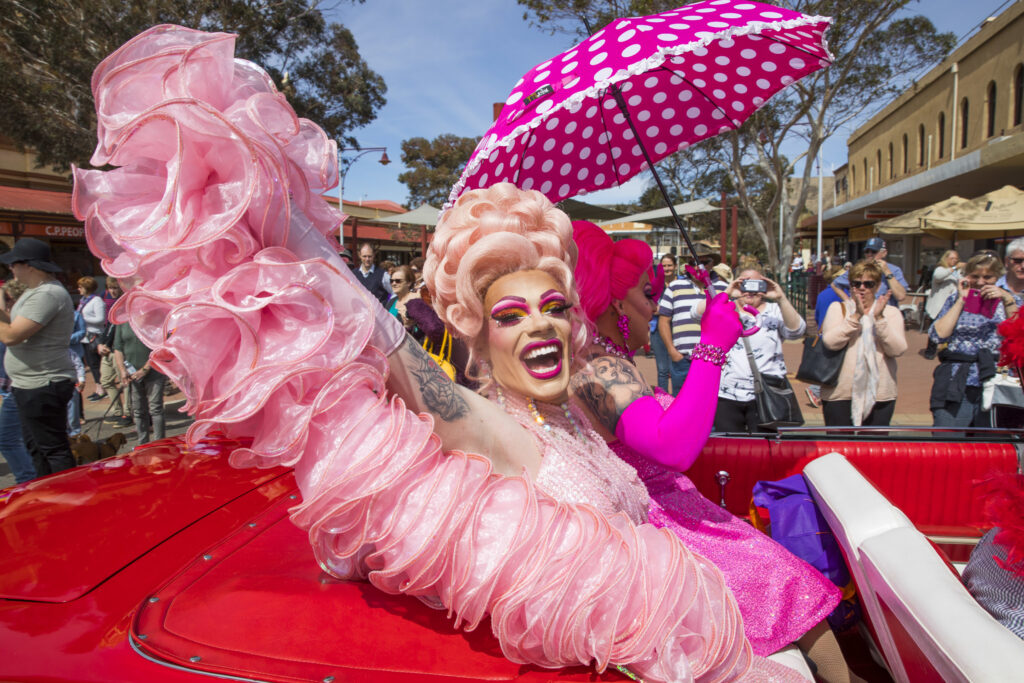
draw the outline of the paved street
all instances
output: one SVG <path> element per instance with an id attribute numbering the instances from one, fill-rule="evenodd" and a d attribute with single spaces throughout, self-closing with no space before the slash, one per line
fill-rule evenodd
<path id="1" fill-rule="evenodd" d="M 105 416 L 116 414 L 117 408 L 112 408 L 109 398 L 95 402 L 83 401 L 85 422 L 82 428 L 92 441 L 96 442 L 105 440 L 115 432 L 121 432 L 127 439 L 127 444 L 121 447 L 120 453 L 129 452 L 134 445 L 137 437 L 134 427 L 116 427 L 103 421 Z M 180 392 L 165 397 L 165 419 L 167 436 L 179 435 L 185 432 L 192 422 L 190 417 L 179 412 L 184 403 L 184 396 Z M 6 462 L 0 457 L 0 489 L 12 485 L 16 482 Z M 87 396 L 93 394 L 93 384 L 91 378 L 88 378 L 84 395 Z"/>
<path id="2" fill-rule="evenodd" d="M 931 426 L 931 415 L 928 409 L 928 397 L 931 387 L 931 375 L 936 361 L 925 360 L 920 354 L 926 344 L 926 335 L 915 330 L 907 330 L 909 349 L 898 361 L 898 373 L 899 393 L 893 424 L 909 426 Z M 131 449 L 136 437 L 134 428 L 117 428 L 102 421 L 110 405 L 109 399 L 96 402 L 85 401 L 85 417 L 87 421 L 83 428 L 93 441 L 104 440 L 116 431 L 123 432 L 129 443 L 121 448 L 121 453 Z M 804 393 L 806 385 L 794 379 L 793 375 L 798 367 L 802 351 L 802 341 L 785 342 L 784 350 L 792 384 L 800 398 L 804 416 L 808 426 L 823 424 L 821 411 L 811 406 Z M 177 393 L 166 398 L 165 415 L 168 436 L 185 433 L 192 420 L 178 411 L 184 403 L 184 395 Z M 657 381 L 654 358 L 640 355 L 637 359 L 638 367 L 652 385 Z M 13 485 L 14 480 L 6 463 L 0 459 L 0 488 Z M 90 378 L 87 382 L 85 395 L 91 395 L 93 387 Z"/>

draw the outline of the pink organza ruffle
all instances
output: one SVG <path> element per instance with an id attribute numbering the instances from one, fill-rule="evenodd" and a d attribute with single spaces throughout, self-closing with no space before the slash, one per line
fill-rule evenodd
<path id="1" fill-rule="evenodd" d="M 116 321 L 127 321 L 153 351 L 151 362 L 184 389 L 194 422 L 187 435 L 191 443 L 216 430 L 253 441 L 229 456 L 236 467 L 293 465 L 304 498 L 292 518 L 309 533 L 318 562 L 337 577 L 365 577 L 385 592 L 410 594 L 448 609 L 457 622 L 474 629 L 487 614 L 508 659 L 548 667 L 582 664 L 625 665 L 648 680 L 788 680 L 796 674 L 753 656 L 734 600 L 715 569 L 664 531 L 544 497 L 529 479 L 494 476 L 487 460 L 473 454 L 443 453 L 429 417 L 415 414 L 386 390 L 387 358 L 369 343 L 375 329 L 374 302 L 338 262 L 324 236 L 336 230 L 342 218 L 319 194 L 336 180 L 335 147 L 314 124 L 298 119 L 259 67 L 233 59 L 233 36 L 159 25 L 129 42 L 99 65 L 93 79 L 99 122 L 99 141 L 93 162 L 118 166 L 111 171 L 75 170 L 74 209 L 85 220 L 88 242 L 108 272 L 136 283 L 113 310 Z"/>

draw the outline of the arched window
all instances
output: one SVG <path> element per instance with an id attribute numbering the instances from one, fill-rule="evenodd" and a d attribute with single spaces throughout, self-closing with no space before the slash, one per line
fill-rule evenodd
<path id="1" fill-rule="evenodd" d="M 986 137 L 993 137 L 996 133 L 996 111 L 997 93 L 995 81 L 990 81 L 988 85 L 986 93 L 987 105 Z"/>
<path id="2" fill-rule="evenodd" d="M 875 185 L 880 185 L 882 177 L 882 153 L 880 149 L 876 151 L 875 179 Z"/>
<path id="3" fill-rule="evenodd" d="M 855 193 L 857 188 L 856 181 L 856 167 L 857 166 L 853 165 L 850 167 L 851 179 L 850 185 Z"/>
<path id="4" fill-rule="evenodd" d="M 969 132 L 969 102 L 967 98 L 963 98 L 961 105 L 961 148 L 965 148 L 968 146 Z"/>
<path id="5" fill-rule="evenodd" d="M 888 145 L 887 170 L 888 174 L 886 179 L 893 179 L 894 175 L 894 153 L 893 144 L 890 142 Z"/>
<path id="6" fill-rule="evenodd" d="M 903 133 L 902 140 L 902 173 L 905 174 L 909 172 L 909 163 L 908 136 Z"/>
<path id="7" fill-rule="evenodd" d="M 918 138 L 917 142 L 918 146 L 918 166 L 924 166 L 925 162 L 925 128 L 924 124 L 920 124 L 918 128 Z"/>
<path id="8" fill-rule="evenodd" d="M 1018 127 L 1022 122 L 1022 116 L 1024 116 L 1024 64 L 1020 64 L 1016 69 L 1014 77 L 1014 88 L 1013 125 Z"/>
<path id="9" fill-rule="evenodd" d="M 863 174 L 862 183 L 862 187 L 864 191 L 869 191 L 869 179 L 868 162 L 866 158 L 862 161 L 862 170 Z"/>
<path id="10" fill-rule="evenodd" d="M 937 129 L 937 142 L 938 140 L 937 158 L 941 159 L 944 158 L 945 152 L 945 116 L 943 112 L 940 112 L 938 116 Z"/>

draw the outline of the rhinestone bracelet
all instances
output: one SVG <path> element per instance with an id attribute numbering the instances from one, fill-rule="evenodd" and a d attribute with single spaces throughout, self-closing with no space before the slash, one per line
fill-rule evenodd
<path id="1" fill-rule="evenodd" d="M 713 345 L 704 343 L 698 343 L 691 354 L 691 360 L 703 360 L 714 364 L 720 367 L 726 363 L 728 353 L 728 349 Z"/>

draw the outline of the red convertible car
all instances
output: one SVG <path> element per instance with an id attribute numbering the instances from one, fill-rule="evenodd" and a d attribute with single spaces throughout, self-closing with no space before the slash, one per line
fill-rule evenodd
<path id="1" fill-rule="evenodd" d="M 196 681 L 208 677 L 255 681 L 625 680 L 617 670 L 598 675 L 586 668 L 553 671 L 514 664 L 504 658 L 486 623 L 472 633 L 453 629 L 446 615 L 407 597 L 386 595 L 366 583 L 333 580 L 315 564 L 306 537 L 287 518 L 299 495 L 290 469 L 242 470 L 229 467 L 226 456 L 238 443 L 214 440 L 190 450 L 179 439 L 169 439 L 0 492 L 0 681 Z M 864 674 L 876 680 L 1003 680 L 1024 670 L 1024 645 L 972 602 L 945 559 L 961 563 L 982 531 L 980 504 L 972 482 L 992 473 L 1020 471 L 1024 440 L 1020 432 L 990 432 L 951 442 L 932 432 L 896 432 L 891 430 L 843 435 L 802 430 L 766 437 L 713 436 L 689 474 L 703 493 L 738 515 L 748 514 L 753 483 L 804 471 L 820 508 L 841 544 L 863 606 L 866 636 L 876 665 Z"/>

